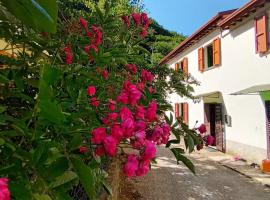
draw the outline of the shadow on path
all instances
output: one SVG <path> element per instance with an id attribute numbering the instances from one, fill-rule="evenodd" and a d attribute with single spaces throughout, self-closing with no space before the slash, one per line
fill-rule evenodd
<path id="1" fill-rule="evenodd" d="M 121 198 L 121 200 L 127 199 L 131 200 L 135 199 L 148 200 L 243 200 L 270 200 L 270 189 L 252 181 L 252 180 L 246 177 L 205 158 L 196 155 L 191 158 L 196 168 L 196 175 L 193 175 L 184 165 L 177 165 L 175 159 L 169 150 L 161 147 L 158 151 L 157 164 L 153 165 L 151 171 L 144 177 L 127 180 L 124 184 L 123 194 L 128 192 L 132 195 L 127 198 Z"/>

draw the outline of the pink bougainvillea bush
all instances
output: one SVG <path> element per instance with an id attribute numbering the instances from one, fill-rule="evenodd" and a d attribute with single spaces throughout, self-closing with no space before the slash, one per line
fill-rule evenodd
<path id="1" fill-rule="evenodd" d="M 1 62 L 3 57 L 5 66 L 0 72 L 0 200 L 59 199 L 79 199 L 74 196 L 79 191 L 84 191 L 85 198 L 95 199 L 99 194 L 105 191 L 110 191 L 106 182 L 107 169 L 112 159 L 119 155 L 123 157 L 123 173 L 128 177 L 143 176 L 149 171 L 151 163 L 157 155 L 157 147 L 163 145 L 170 149 L 175 156 L 177 162 L 182 162 L 194 172 L 194 165 L 184 156 L 185 150 L 179 146 L 181 137 L 185 142 L 186 147 L 191 153 L 200 141 L 193 130 L 183 123 L 181 118 L 173 120 L 172 114 L 165 115 L 166 111 L 172 111 L 172 107 L 166 99 L 167 92 L 171 91 L 181 95 L 190 97 L 189 90 L 181 72 L 176 72 L 164 66 L 152 66 L 151 57 L 151 35 L 150 20 L 146 13 L 134 12 L 128 12 L 134 9 L 118 12 L 118 1 L 105 1 L 104 5 L 97 5 L 93 11 L 84 7 L 87 11 L 78 10 L 80 6 L 72 6 L 65 0 L 59 1 L 58 29 L 56 34 L 41 33 L 25 28 L 16 31 L 20 24 L 16 27 L 12 24 L 0 31 L 8 31 L 6 41 L 12 41 L 11 45 L 17 44 L 23 48 L 17 49 L 16 58 L 0 56 Z"/>

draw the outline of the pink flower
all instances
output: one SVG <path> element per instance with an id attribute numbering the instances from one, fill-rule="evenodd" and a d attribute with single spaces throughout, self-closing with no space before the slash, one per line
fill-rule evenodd
<path id="1" fill-rule="evenodd" d="M 10 192 L 8 188 L 8 181 L 10 181 L 6 178 L 0 178 L 0 200 L 10 200 Z"/>
<path id="2" fill-rule="evenodd" d="M 73 59 L 73 55 L 70 51 L 70 53 L 66 53 L 66 62 L 65 60 L 66 64 L 70 65 L 68 64 L 72 64 Z"/>
<path id="3" fill-rule="evenodd" d="M 150 21 L 146 13 L 142 13 L 141 16 L 142 25 L 143 25 L 145 29 L 149 29 L 148 28 L 151 22 Z"/>
<path id="4" fill-rule="evenodd" d="M 121 129 L 122 127 L 124 137 L 127 137 L 128 138 L 133 136 L 134 124 L 134 122 L 132 118 L 129 118 L 125 120 L 121 123 Z"/>
<path id="5" fill-rule="evenodd" d="M 163 133 L 163 129 L 158 125 L 156 125 L 150 138 L 151 138 L 152 141 L 160 143 L 161 141 L 160 142 Z"/>
<path id="6" fill-rule="evenodd" d="M 94 96 L 96 92 L 96 90 L 95 86 L 88 86 L 87 93 L 89 96 Z"/>
<path id="7" fill-rule="evenodd" d="M 149 82 L 151 83 L 154 79 L 154 75 L 150 72 L 144 69 L 142 69 L 141 73 L 141 77 L 144 82 L 148 81 Z"/>
<path id="8" fill-rule="evenodd" d="M 125 15 L 124 14 L 121 18 L 124 24 L 129 28 L 130 26 L 130 21 L 128 16 Z"/>
<path id="9" fill-rule="evenodd" d="M 104 141 L 104 147 L 107 154 L 112 157 L 113 156 L 116 154 L 117 146 L 117 140 L 113 137 L 111 136 L 109 136 L 105 138 Z"/>
<path id="10" fill-rule="evenodd" d="M 141 97 L 142 93 L 137 89 L 136 85 L 131 84 L 128 89 L 129 95 L 129 102 L 131 105 L 135 105 L 137 102 Z"/>
<path id="11" fill-rule="evenodd" d="M 88 25 L 86 20 L 85 19 L 81 17 L 80 19 L 80 23 L 82 27 L 83 27 L 87 30 L 88 29 Z"/>
<path id="12" fill-rule="evenodd" d="M 95 144 L 101 144 L 104 140 L 106 137 L 106 128 L 102 127 L 98 127 L 100 128 L 97 128 L 92 131 L 92 135 L 91 142 Z"/>
<path id="13" fill-rule="evenodd" d="M 151 122 L 152 121 L 154 121 L 156 117 L 157 105 L 156 101 L 152 101 L 149 105 L 146 112 L 146 116 L 145 116 L 147 120 Z"/>
<path id="14" fill-rule="evenodd" d="M 144 83 L 140 82 L 136 84 L 136 87 L 141 91 L 143 91 L 145 87 Z"/>
<path id="15" fill-rule="evenodd" d="M 65 53 L 66 56 L 65 61 L 67 65 L 72 64 L 73 56 L 72 50 L 70 45 L 67 46 L 63 49 Z"/>
<path id="16" fill-rule="evenodd" d="M 146 137 L 146 135 L 144 130 L 140 130 L 142 131 L 135 132 L 134 137 L 135 135 L 136 140 L 142 144 L 143 144 Z"/>
<path id="17" fill-rule="evenodd" d="M 118 125 L 112 125 L 110 128 L 110 135 L 116 139 L 116 140 L 120 141 L 123 136 L 123 132 L 121 127 Z"/>
<path id="18" fill-rule="evenodd" d="M 144 28 L 143 28 L 140 33 L 141 38 L 145 38 L 148 34 L 148 31 Z"/>
<path id="19" fill-rule="evenodd" d="M 124 166 L 123 169 L 124 174 L 129 177 L 132 177 L 136 175 L 136 170 L 137 172 L 139 162 L 138 161 L 136 157 L 136 155 L 128 155 L 128 157 L 127 161 Z"/>
<path id="20" fill-rule="evenodd" d="M 103 124 L 107 125 L 111 122 L 110 121 L 107 117 L 103 118 L 101 120 Z"/>
<path id="21" fill-rule="evenodd" d="M 129 99 L 128 93 L 126 91 L 122 91 L 117 97 L 117 101 L 124 104 L 127 104 Z"/>
<path id="22" fill-rule="evenodd" d="M 117 119 L 118 115 L 118 113 L 109 113 L 108 115 L 108 119 L 112 121 L 115 121 Z"/>
<path id="23" fill-rule="evenodd" d="M 93 106 L 98 107 L 100 103 L 99 100 L 98 101 L 96 97 L 94 97 L 90 99 L 90 104 Z"/>
<path id="24" fill-rule="evenodd" d="M 131 73 L 136 74 L 137 72 L 137 68 L 135 64 L 127 64 L 126 67 Z"/>
<path id="25" fill-rule="evenodd" d="M 108 80 L 109 76 L 109 74 L 107 70 L 104 70 L 102 73 L 102 77 L 106 80 Z"/>
<path id="26" fill-rule="evenodd" d="M 109 101 L 108 106 L 109 110 L 114 111 L 116 108 L 116 102 L 111 99 L 109 99 Z"/>
<path id="27" fill-rule="evenodd" d="M 151 85 L 148 89 L 150 94 L 154 93 L 155 91 L 153 87 Z"/>
<path id="28" fill-rule="evenodd" d="M 83 154 L 87 152 L 88 148 L 83 146 L 79 148 L 79 152 Z"/>
<path id="29" fill-rule="evenodd" d="M 96 154 L 94 155 L 101 156 L 105 154 L 105 150 L 103 146 L 98 146 L 95 150 L 94 152 Z"/>
<path id="30" fill-rule="evenodd" d="M 101 28 L 99 28 L 95 26 L 90 27 L 92 28 L 92 30 L 94 33 L 95 40 L 91 42 L 93 43 L 91 44 L 97 45 L 95 46 L 99 46 L 102 42 L 102 33 L 100 29 Z"/>
<path id="31" fill-rule="evenodd" d="M 119 112 L 120 117 L 122 121 L 123 121 L 129 118 L 132 118 L 132 113 L 129 108 L 125 107 L 122 107 Z"/>
<path id="32" fill-rule="evenodd" d="M 141 14 L 139 13 L 132 13 L 132 17 L 134 22 L 136 25 L 137 26 L 139 26 L 141 23 Z"/>
<path id="33" fill-rule="evenodd" d="M 142 176 L 147 174 L 149 170 L 150 161 L 148 160 L 144 161 L 141 161 L 139 164 L 138 170 L 136 171 L 136 175 L 138 176 Z"/>
<path id="34" fill-rule="evenodd" d="M 136 131 L 145 130 L 146 128 L 146 123 L 145 122 L 141 120 L 142 121 L 136 121 L 134 125 L 134 131 Z"/>
<path id="35" fill-rule="evenodd" d="M 137 106 L 136 109 L 135 115 L 136 119 L 144 119 L 145 111 L 144 107 L 142 106 Z"/>
<path id="36" fill-rule="evenodd" d="M 93 49 L 97 54 L 98 52 L 98 48 L 93 44 L 89 45 L 84 47 L 84 51 L 87 53 L 89 53 L 90 49 Z"/>
<path id="37" fill-rule="evenodd" d="M 146 141 L 145 144 L 145 148 L 143 153 L 142 154 L 142 159 L 144 160 L 148 160 L 153 159 L 156 155 L 156 148 L 154 143 L 150 141 Z"/>
<path id="38" fill-rule="evenodd" d="M 213 136 L 209 135 L 208 135 L 206 143 L 206 146 L 211 145 L 213 145 L 215 141 L 215 138 Z"/>
<path id="39" fill-rule="evenodd" d="M 170 135 L 171 128 L 170 127 L 167 123 L 165 123 L 162 125 L 163 133 L 166 135 Z"/>
<path id="40" fill-rule="evenodd" d="M 202 123 L 198 129 L 201 134 L 208 132 L 207 131 L 206 126 L 203 124 Z"/>

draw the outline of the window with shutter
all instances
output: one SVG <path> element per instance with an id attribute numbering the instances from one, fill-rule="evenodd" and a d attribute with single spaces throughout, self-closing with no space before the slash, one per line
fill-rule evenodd
<path id="1" fill-rule="evenodd" d="M 202 47 L 203 48 L 198 49 L 198 61 L 199 71 L 203 72 L 204 70 L 205 65 L 204 60 L 204 48 Z"/>
<path id="2" fill-rule="evenodd" d="M 268 35 L 267 26 L 267 17 L 268 16 L 265 15 L 255 18 L 255 29 L 256 51 L 258 53 L 264 53 L 268 51 L 268 38 L 267 33 Z"/>
<path id="3" fill-rule="evenodd" d="M 216 38 L 213 42 L 213 64 L 214 66 L 218 66 L 221 65 L 221 40 L 220 38 Z"/>
<path id="4" fill-rule="evenodd" d="M 178 118 L 179 116 L 179 103 L 175 103 L 175 118 Z"/>

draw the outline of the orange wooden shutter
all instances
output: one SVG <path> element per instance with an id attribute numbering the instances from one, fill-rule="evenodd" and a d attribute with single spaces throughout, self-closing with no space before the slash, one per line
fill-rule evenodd
<path id="1" fill-rule="evenodd" d="M 213 42 L 213 62 L 214 66 L 218 66 L 221 65 L 221 40 L 220 38 L 216 38 Z"/>
<path id="2" fill-rule="evenodd" d="M 178 71 L 179 69 L 179 63 L 175 63 L 175 71 Z"/>
<path id="3" fill-rule="evenodd" d="M 255 23 L 256 43 L 256 52 L 259 53 L 264 53 L 268 51 L 268 47 L 267 24 L 267 16 L 265 15 L 262 16 L 255 19 Z"/>
<path id="4" fill-rule="evenodd" d="M 199 71 L 203 72 L 204 70 L 204 48 L 203 47 L 199 49 L 198 50 L 198 59 Z"/>
<path id="5" fill-rule="evenodd" d="M 182 103 L 183 117 L 183 119 L 184 123 L 188 124 L 188 120 L 189 122 L 188 117 L 188 103 Z"/>
<path id="6" fill-rule="evenodd" d="M 188 73 L 188 58 L 184 58 L 183 61 L 183 72 L 186 76 Z"/>
<path id="7" fill-rule="evenodd" d="M 179 103 L 175 103 L 175 118 L 178 118 L 179 116 Z"/>

